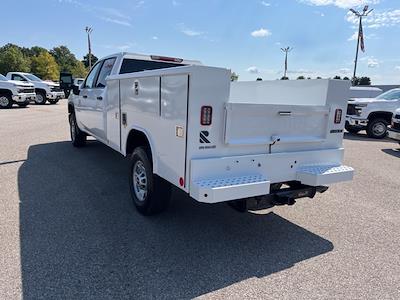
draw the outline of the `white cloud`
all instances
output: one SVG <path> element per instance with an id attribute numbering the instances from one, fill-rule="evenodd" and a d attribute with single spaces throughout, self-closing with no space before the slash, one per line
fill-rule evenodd
<path id="1" fill-rule="evenodd" d="M 272 33 L 267 29 L 261 28 L 258 30 L 256 30 L 251 33 L 252 36 L 257 38 L 266 37 L 270 36 Z"/>
<path id="2" fill-rule="evenodd" d="M 174 0 L 172 2 L 173 7 L 174 6 L 179 6 L 180 4 L 178 1 Z"/>
<path id="3" fill-rule="evenodd" d="M 272 6 L 271 5 L 271 4 L 265 1 L 261 1 L 260 4 L 266 7 Z"/>
<path id="4" fill-rule="evenodd" d="M 257 74 L 259 73 L 259 69 L 255 66 L 251 66 L 253 67 L 249 67 L 246 71 L 252 74 Z"/>
<path id="5" fill-rule="evenodd" d="M 367 64 L 369 68 L 375 68 L 379 67 L 380 63 L 379 60 L 372 57 L 371 57 L 367 59 Z"/>
<path id="6" fill-rule="evenodd" d="M 186 27 L 187 26 L 183 23 L 178 24 L 178 25 L 180 32 L 190 37 L 194 37 L 203 36 L 205 33 L 201 31 L 196 30 Z"/>
<path id="7" fill-rule="evenodd" d="M 372 12 L 368 17 L 363 19 L 364 27 L 372 28 L 391 27 L 400 25 L 400 8 L 395 10 L 390 10 L 378 12 Z M 358 26 L 358 18 L 352 13 L 348 11 L 346 18 L 347 21 L 355 26 Z"/>
<path id="8" fill-rule="evenodd" d="M 396 66 L 395 69 L 399 71 L 400 71 L 400 66 Z"/>
<path id="9" fill-rule="evenodd" d="M 298 0 L 299 2 L 304 3 L 310 5 L 320 6 L 324 6 L 333 5 L 340 8 L 348 8 L 355 7 L 368 4 L 377 4 L 381 1 L 379 0 Z"/>
<path id="10" fill-rule="evenodd" d="M 117 19 L 106 17 L 101 17 L 101 19 L 107 22 L 108 22 L 120 25 L 131 27 L 133 25 L 127 20 L 123 20 Z"/>
<path id="11" fill-rule="evenodd" d="M 157 40 L 160 39 L 156 36 L 153 36 L 152 38 L 153 40 Z"/>
<path id="12" fill-rule="evenodd" d="M 339 68 L 339 73 L 342 74 L 346 75 L 351 73 L 351 70 L 348 68 L 341 68 L 340 70 Z"/>

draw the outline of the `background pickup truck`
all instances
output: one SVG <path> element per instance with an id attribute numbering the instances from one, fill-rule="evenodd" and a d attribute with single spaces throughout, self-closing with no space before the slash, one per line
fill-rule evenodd
<path id="1" fill-rule="evenodd" d="M 400 108 L 396 110 L 393 116 L 390 128 L 388 130 L 388 137 L 391 139 L 400 143 Z"/>
<path id="2" fill-rule="evenodd" d="M 68 105 L 71 137 L 73 145 L 79 147 L 84 145 L 88 134 L 129 158 L 130 165 L 128 175 L 132 200 L 139 212 L 145 215 L 155 214 L 167 208 L 172 185 L 188 194 L 191 198 L 204 203 L 228 202 L 241 211 L 271 207 L 275 205 L 293 205 L 298 198 L 312 198 L 319 192 L 325 192 L 328 185 L 353 179 L 353 168 L 342 165 L 344 151 L 342 144 L 345 121 L 344 114 L 346 108 L 350 84 L 346 81 L 334 80 L 231 82 L 231 71 L 227 69 L 203 66 L 199 62 L 167 57 L 119 53 L 104 58 L 95 64 L 82 85 L 75 88 L 69 98 Z"/>
<path id="3" fill-rule="evenodd" d="M 346 119 L 346 130 L 351 133 L 357 133 L 362 130 L 366 130 L 369 137 L 379 139 L 385 138 L 387 134 L 387 127 L 391 122 L 393 114 L 396 109 L 400 108 L 400 89 L 392 89 L 374 98 L 369 98 L 353 99 L 349 100 Z"/>
<path id="4" fill-rule="evenodd" d="M 20 72 L 9 72 L 6 77 L 10 80 L 18 81 L 21 82 L 25 82 L 33 84 L 35 88 L 36 95 L 35 104 L 45 104 L 48 99 L 50 104 L 55 104 L 61 99 L 65 97 L 64 92 L 60 89 L 59 85 L 53 82 L 48 81 L 44 81 L 38 77 L 32 74 Z"/>
<path id="5" fill-rule="evenodd" d="M 21 107 L 26 107 L 31 100 L 35 100 L 36 96 L 33 84 L 9 80 L 4 76 L 0 73 L 0 108 L 11 108 L 14 103 L 19 105 Z"/>

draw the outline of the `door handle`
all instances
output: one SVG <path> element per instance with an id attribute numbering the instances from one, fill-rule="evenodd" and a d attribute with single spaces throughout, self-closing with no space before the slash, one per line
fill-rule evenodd
<path id="1" fill-rule="evenodd" d="M 103 100 L 103 97 L 99 96 L 98 95 L 97 100 Z"/>
<path id="2" fill-rule="evenodd" d="M 81 96 L 86 99 L 87 98 L 89 97 L 86 95 Z"/>

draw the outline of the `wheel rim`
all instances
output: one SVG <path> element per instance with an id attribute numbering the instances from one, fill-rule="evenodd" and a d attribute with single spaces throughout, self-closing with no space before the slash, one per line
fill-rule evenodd
<path id="1" fill-rule="evenodd" d="M 383 135 L 386 131 L 386 125 L 382 123 L 375 123 L 373 127 L 373 131 L 374 135 L 379 136 Z"/>
<path id="2" fill-rule="evenodd" d="M 135 194 L 137 199 L 142 202 L 146 199 L 148 189 L 147 186 L 147 178 L 145 169 L 144 165 L 142 161 L 137 161 L 134 166 L 133 171 L 133 185 Z"/>
<path id="3" fill-rule="evenodd" d="M 5 107 L 7 107 L 9 104 L 9 99 L 5 96 L 1 96 L 0 99 L 0 106 Z"/>
<path id="4" fill-rule="evenodd" d="M 43 103 L 43 99 L 44 99 L 43 95 L 39 94 L 37 94 L 36 97 L 36 103 L 40 103 L 39 104 Z"/>

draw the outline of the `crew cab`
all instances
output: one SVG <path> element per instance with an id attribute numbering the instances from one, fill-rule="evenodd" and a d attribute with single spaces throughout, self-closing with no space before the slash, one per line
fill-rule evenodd
<path id="1" fill-rule="evenodd" d="M 396 88 L 388 91 L 374 98 L 369 98 L 353 99 L 349 100 L 346 119 L 346 130 L 351 133 L 357 133 L 362 130 L 366 130 L 369 137 L 377 139 L 385 138 L 387 134 L 387 127 L 391 122 L 392 117 L 395 110 L 400 107 L 400 88 Z"/>
<path id="2" fill-rule="evenodd" d="M 36 99 L 34 99 L 36 104 L 45 104 L 47 100 L 51 104 L 55 104 L 61 99 L 65 97 L 64 92 L 60 89 L 59 85 L 53 82 L 49 81 L 45 81 L 33 74 L 21 72 L 9 72 L 6 77 L 11 80 L 30 83 L 34 85 L 36 94 Z"/>
<path id="3" fill-rule="evenodd" d="M 342 143 L 345 121 L 344 114 L 349 91 L 348 81 L 330 80 L 231 82 L 231 70 L 202 65 L 198 62 L 175 58 L 124 53 L 118 53 L 104 58 L 96 63 L 81 86 L 75 87 L 68 100 L 68 109 L 72 144 L 77 147 L 85 145 L 86 138 L 89 134 L 129 159 L 129 184 L 132 200 L 139 212 L 145 215 L 159 213 L 167 208 L 172 185 L 185 192 L 192 198 L 203 203 L 227 202 L 240 211 L 254 210 L 279 205 L 293 205 L 298 198 L 312 198 L 318 193 L 325 192 L 330 184 L 352 180 L 354 169 L 342 164 L 344 151 Z"/>
<path id="4" fill-rule="evenodd" d="M 395 111 L 395 112 L 392 119 L 391 125 L 388 130 L 388 137 L 391 139 L 400 143 L 400 108 Z"/>
<path id="5" fill-rule="evenodd" d="M 35 100 L 36 96 L 33 84 L 21 82 L 8 80 L 4 75 L 0 74 L 0 108 L 11 108 L 14 103 L 21 107 L 25 107 L 29 104 L 30 100 Z"/>

